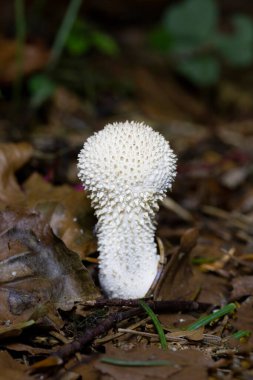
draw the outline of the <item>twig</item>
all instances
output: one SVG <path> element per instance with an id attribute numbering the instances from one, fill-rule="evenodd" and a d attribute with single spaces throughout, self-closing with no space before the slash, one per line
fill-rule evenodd
<path id="1" fill-rule="evenodd" d="M 96 339 L 95 341 L 95 345 L 102 344 L 103 344 L 112 340 L 116 339 L 120 337 L 125 334 L 123 332 L 118 332 L 111 335 L 106 335 L 105 337 Z M 134 331 L 134 329 L 135 329 L 142 325 L 146 324 L 146 322 L 150 321 L 150 317 L 149 317 L 142 319 L 137 322 L 134 323 L 129 326 L 128 328 Z M 119 331 L 119 329 L 117 330 Z"/>
<path id="2" fill-rule="evenodd" d="M 187 222 L 192 222 L 194 219 L 190 212 L 185 209 L 174 200 L 172 198 L 168 197 L 167 197 L 163 199 L 162 204 L 166 209 L 174 211 L 174 213 L 178 215 L 179 217 Z"/>
<path id="3" fill-rule="evenodd" d="M 176 312 L 183 312 L 204 311 L 213 306 L 212 304 L 193 301 L 166 300 L 162 301 L 157 301 L 149 300 L 145 299 L 145 302 L 156 312 L 168 311 L 173 313 Z M 135 307 L 139 305 L 140 300 L 136 299 L 131 299 L 127 300 L 121 299 L 98 299 L 96 300 L 82 302 L 82 306 L 104 307 L 105 306 L 120 306 Z"/>
<path id="4" fill-rule="evenodd" d="M 31 369 L 39 369 L 43 367 L 52 366 L 52 362 L 54 363 L 53 365 L 60 365 L 68 358 L 84 348 L 87 344 L 92 342 L 96 337 L 106 333 L 108 331 L 118 323 L 124 320 L 144 313 L 144 310 L 140 307 L 132 309 L 122 312 L 116 312 L 111 314 L 104 320 L 99 322 L 99 324 L 92 328 L 86 331 L 79 339 L 67 344 L 63 346 L 52 355 L 49 357 L 33 365 Z M 61 359 L 54 361 L 49 360 L 53 358 Z"/>
<path id="5" fill-rule="evenodd" d="M 159 340 L 159 335 L 154 333 L 150 333 L 139 331 L 134 330 L 129 328 L 118 328 L 118 332 L 121 333 L 127 333 L 135 335 L 137 335 L 150 338 L 157 338 L 158 342 Z"/>

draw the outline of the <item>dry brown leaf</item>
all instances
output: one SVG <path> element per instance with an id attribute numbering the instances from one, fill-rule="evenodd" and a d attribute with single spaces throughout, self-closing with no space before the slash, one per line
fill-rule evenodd
<path id="1" fill-rule="evenodd" d="M 84 192 L 79 192 L 67 185 L 55 186 L 47 182 L 38 174 L 34 173 L 23 185 L 26 196 L 26 204 L 29 209 L 38 212 L 43 215 L 50 225 L 54 233 L 64 241 L 68 248 L 78 253 L 83 258 L 88 254 L 96 251 L 96 240 L 92 232 L 95 223 L 95 219 L 88 200 Z"/>
<path id="2" fill-rule="evenodd" d="M 179 298 L 191 300 L 195 298 L 198 293 L 199 287 L 199 282 L 198 273 L 193 273 L 190 261 L 190 254 L 197 241 L 198 233 L 197 229 L 191 228 L 193 229 L 186 230 L 181 239 L 179 249 L 174 253 L 164 270 L 163 276 L 154 292 L 154 297 L 157 299 L 175 299 Z"/>
<path id="3" fill-rule="evenodd" d="M 232 290 L 231 297 L 233 299 L 238 299 L 242 297 L 248 296 L 253 294 L 253 276 L 238 276 L 232 280 L 233 292 Z"/>
<path id="4" fill-rule="evenodd" d="M 191 324 L 196 321 L 196 317 L 195 319 L 191 314 L 176 313 L 162 313 L 160 314 L 159 315 L 159 320 L 162 324 L 163 328 L 167 331 L 181 330 L 182 331 L 183 329 Z"/>
<path id="5" fill-rule="evenodd" d="M 164 351 L 157 348 L 153 348 L 139 346 L 129 352 L 124 352 L 116 349 L 112 349 L 98 359 L 94 365 L 104 376 L 101 378 L 106 380 L 108 375 L 113 379 L 131 380 L 158 379 L 188 380 L 190 379 L 203 380 L 208 378 L 207 373 L 207 367 L 211 362 L 202 352 L 188 349 L 180 352 Z M 107 357 L 129 361 L 144 360 L 142 361 L 157 360 L 167 360 L 171 362 L 171 366 L 157 366 L 137 367 L 125 366 L 123 371 L 121 366 L 106 364 L 99 361 L 103 357 Z"/>
<path id="6" fill-rule="evenodd" d="M 14 360 L 8 352 L 0 352 L 0 363 L 1 375 L 1 379 L 6 380 L 30 380 L 34 377 L 29 376 L 27 373 L 27 367 L 18 362 Z"/>
<path id="7" fill-rule="evenodd" d="M 191 341 L 199 341 L 203 340 L 204 336 L 203 334 L 204 332 L 204 328 L 200 328 L 194 331 L 176 331 L 169 333 L 166 334 L 166 337 L 171 338 L 186 338 Z"/>
<path id="8" fill-rule="evenodd" d="M 16 204 L 24 202 L 24 195 L 20 188 L 15 177 L 15 172 L 20 168 L 32 157 L 33 149 L 31 145 L 27 143 L 23 143 L 13 144 L 12 143 L 6 144 L 2 143 L 0 146 L 0 208 L 2 208 L 7 204 Z"/>
<path id="9" fill-rule="evenodd" d="M 215 305 L 223 305 L 227 303 L 227 299 L 229 291 L 229 285 L 227 279 L 223 277 L 220 277 L 214 274 L 210 273 L 199 273 L 198 271 L 200 282 L 200 291 L 198 296 L 196 300 L 199 302 L 206 302 Z"/>
<path id="10" fill-rule="evenodd" d="M 236 319 L 231 321 L 232 325 L 238 330 L 248 330 L 252 332 L 253 330 L 253 296 L 247 298 L 241 305 L 237 310 Z"/>
<path id="11" fill-rule="evenodd" d="M 15 40 L 10 40 L 1 38 L 0 41 L 0 81 L 5 83 L 13 81 L 16 79 L 18 71 L 17 60 L 17 44 Z M 23 53 L 23 61 L 22 68 L 24 74 L 29 74 L 42 68 L 46 65 L 49 57 L 49 53 L 43 46 L 36 44 L 27 43 L 22 51 Z"/>
<path id="12" fill-rule="evenodd" d="M 23 322 L 19 323 L 9 324 L 10 321 L 8 321 L 8 323 L 6 325 L 0 326 L 0 339 L 3 339 L 9 337 L 17 336 L 21 334 L 22 330 L 35 324 L 35 322 L 34 320 L 31 320 Z"/>
<path id="13" fill-rule="evenodd" d="M 70 309 L 73 305 L 75 301 L 80 301 L 86 299 L 93 299 L 99 296 L 98 290 L 95 287 L 87 271 L 82 264 L 77 254 L 69 250 L 60 239 L 55 236 L 47 223 L 37 214 L 20 214 L 10 211 L 2 211 L 0 214 L 0 276 L 1 280 L 0 295 L 0 316 L 1 320 L 22 321 L 26 320 L 40 308 L 47 303 L 55 308 Z"/>
<path id="14" fill-rule="evenodd" d="M 92 231 L 95 224 L 95 219 L 88 200 L 84 191 L 79 192 L 68 185 L 54 186 L 45 180 L 37 173 L 32 174 L 23 185 L 21 190 L 14 173 L 31 158 L 33 153 L 33 149 L 31 145 L 27 143 L 20 143 L 18 144 L 0 144 L 0 209 L 4 209 L 7 206 L 23 207 L 32 211 L 34 210 L 44 215 L 56 235 L 62 239 L 68 248 L 80 254 L 82 258 L 91 253 L 96 251 L 97 247 L 95 238 Z"/>
<path id="15" fill-rule="evenodd" d="M 100 378 L 100 374 L 98 370 L 94 368 L 94 366 L 90 363 L 85 363 L 85 360 L 83 364 L 82 362 L 77 363 L 73 369 L 74 372 L 80 375 L 82 379 L 93 380 L 99 380 Z"/>
<path id="16" fill-rule="evenodd" d="M 13 342 L 11 343 L 5 344 L 5 346 L 8 350 L 18 352 L 24 352 L 28 353 L 32 355 L 48 355 L 52 354 L 52 349 L 38 347 L 34 347 L 26 344 Z"/>

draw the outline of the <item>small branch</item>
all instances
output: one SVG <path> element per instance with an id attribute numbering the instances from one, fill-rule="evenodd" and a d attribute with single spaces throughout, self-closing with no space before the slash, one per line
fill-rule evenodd
<path id="1" fill-rule="evenodd" d="M 54 354 L 43 360 L 34 364 L 32 367 L 33 370 L 38 370 L 47 367 L 51 367 L 53 362 L 53 366 L 62 364 L 66 359 L 83 349 L 86 345 L 90 343 L 97 337 L 108 332 L 108 331 L 118 323 L 126 319 L 145 313 L 145 311 L 140 307 L 132 309 L 122 312 L 116 312 L 111 314 L 104 320 L 99 322 L 99 324 L 92 328 L 86 331 L 79 339 L 72 342 L 63 346 L 57 351 Z M 55 358 L 59 359 L 61 360 L 50 360 Z"/>
<path id="2" fill-rule="evenodd" d="M 213 306 L 212 304 L 208 303 L 201 303 L 194 301 L 167 300 L 163 301 L 155 301 L 144 299 L 145 301 L 154 311 L 159 312 L 165 311 L 174 313 L 177 312 L 187 312 L 200 311 L 198 312 L 204 311 Z M 139 305 L 140 301 L 139 299 L 131 299 L 127 300 L 121 299 L 96 299 L 98 300 L 82 302 L 82 306 L 102 307 L 107 306 L 120 306 L 135 307 Z"/>

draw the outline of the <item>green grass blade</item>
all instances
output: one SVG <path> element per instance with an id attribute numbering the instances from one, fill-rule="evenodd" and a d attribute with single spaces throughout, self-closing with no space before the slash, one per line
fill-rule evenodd
<path id="1" fill-rule="evenodd" d="M 215 258 L 205 257 L 194 257 L 191 261 L 192 264 L 195 265 L 199 265 L 212 263 L 216 260 Z"/>
<path id="2" fill-rule="evenodd" d="M 54 43 L 52 47 L 51 54 L 49 61 L 48 68 L 49 70 L 53 68 L 57 62 L 61 54 L 66 42 L 68 36 L 73 25 L 75 21 L 79 10 L 82 3 L 82 0 L 71 0 L 61 25 L 56 36 Z"/>
<path id="3" fill-rule="evenodd" d="M 160 341 L 162 349 L 165 350 L 167 349 L 167 344 L 166 337 L 164 333 L 164 331 L 157 317 L 150 307 L 142 300 L 141 299 L 140 304 L 149 316 L 154 324 L 155 327 L 159 336 Z"/>
<path id="4" fill-rule="evenodd" d="M 162 366 L 171 366 L 173 365 L 170 361 L 166 360 L 147 360 L 149 361 L 137 360 L 131 361 L 113 358 L 107 357 L 106 357 L 99 360 L 103 363 L 112 364 L 112 365 L 130 367 L 143 367 Z"/>
<path id="5" fill-rule="evenodd" d="M 211 314 L 200 318 L 195 322 L 187 327 L 186 330 L 191 331 L 197 330 L 199 328 L 207 325 L 213 321 L 222 317 L 235 311 L 236 307 L 237 306 L 233 303 L 230 303 L 219 310 Z"/>

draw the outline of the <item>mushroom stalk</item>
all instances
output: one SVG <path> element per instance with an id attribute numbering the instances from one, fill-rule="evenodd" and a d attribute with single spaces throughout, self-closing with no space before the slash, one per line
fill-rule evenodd
<path id="1" fill-rule="evenodd" d="M 99 276 L 101 285 L 108 296 L 112 298 L 137 298 L 144 297 L 154 281 L 157 271 L 159 258 L 155 241 L 155 215 L 158 209 L 158 201 L 163 198 L 166 191 L 170 187 L 175 175 L 175 163 L 176 159 L 168 143 L 161 135 L 142 123 L 127 122 L 108 125 L 102 130 L 89 138 L 85 143 L 79 155 L 79 177 L 88 191 L 98 220 L 97 228 L 99 259 Z"/>

